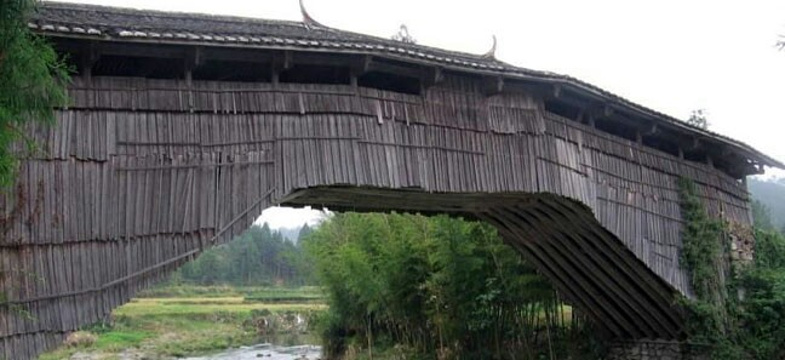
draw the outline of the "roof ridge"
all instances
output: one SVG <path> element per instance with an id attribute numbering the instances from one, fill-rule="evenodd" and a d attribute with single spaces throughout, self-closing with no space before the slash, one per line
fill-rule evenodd
<path id="1" fill-rule="evenodd" d="M 163 10 L 144 8 L 138 8 L 122 6 L 113 6 L 71 2 L 51 1 L 46 0 L 39 3 L 41 8 L 53 8 L 65 10 L 80 10 L 84 11 L 97 10 L 109 13 L 128 15 L 140 15 L 144 13 L 159 17 L 180 18 L 191 18 L 206 19 L 225 22 L 235 22 L 239 21 L 246 22 L 263 24 L 265 22 L 270 22 L 296 26 L 305 26 L 304 22 L 300 21 L 274 19 L 235 15 L 219 14 L 212 14 L 200 12 L 193 12 L 170 10 Z"/>
<path id="2" fill-rule="evenodd" d="M 262 25 L 271 23 L 309 29 L 309 31 L 342 33 L 360 38 L 364 40 L 370 40 L 387 44 L 394 44 L 410 48 L 418 48 L 447 54 L 458 55 L 480 61 L 492 62 L 501 65 L 519 68 L 519 67 L 499 60 L 495 58 L 489 59 L 480 54 L 469 53 L 462 51 L 446 49 L 434 46 L 415 43 L 406 43 L 382 37 L 328 26 L 313 28 L 308 28 L 306 23 L 302 21 L 286 20 L 244 16 L 176 11 L 114 6 L 56 1 L 40 1 L 40 8 L 48 8 L 64 10 L 97 11 L 114 14 L 138 16 L 150 15 L 161 18 L 194 19 L 214 21 L 226 23 L 241 23 Z M 237 32 L 238 35 L 250 35 L 250 33 Z M 68 22 L 62 22 L 72 24 L 81 24 L 77 21 Z M 532 71 L 540 71 L 538 70 L 526 69 Z"/>

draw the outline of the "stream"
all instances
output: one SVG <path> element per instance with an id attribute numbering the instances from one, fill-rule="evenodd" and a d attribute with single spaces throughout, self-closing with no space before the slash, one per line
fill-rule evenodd
<path id="1" fill-rule="evenodd" d="M 252 360 L 262 359 L 273 360 L 315 360 L 321 358 L 321 346 L 313 345 L 281 346 L 274 345 L 266 343 L 227 350 L 223 352 L 203 357 L 194 357 L 184 359 L 186 360 Z"/>

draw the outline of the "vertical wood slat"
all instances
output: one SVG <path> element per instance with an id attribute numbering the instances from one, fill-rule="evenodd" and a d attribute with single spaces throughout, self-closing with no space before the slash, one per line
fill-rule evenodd
<path id="1" fill-rule="evenodd" d="M 348 94 L 339 86 L 291 85 L 297 94 L 268 92 L 265 84 L 248 85 L 253 91 L 226 91 L 227 82 L 195 82 L 191 106 L 177 82 L 95 78 L 94 82 L 105 89 L 73 91 L 75 107 L 58 112 L 58 124 L 50 130 L 34 129 L 49 155 L 24 162 L 20 176 L 27 199 L 20 217 L 10 228 L 8 237 L 32 250 L 28 255 L 2 248 L 0 263 L 3 268 L 17 267 L 46 277 L 45 283 L 23 278 L 19 289 L 8 292 L 16 300 L 93 289 L 159 264 L 200 247 L 200 240 L 217 232 L 271 188 L 279 200 L 293 190 L 311 186 L 350 185 L 390 188 L 414 187 L 429 192 L 555 192 L 593 207 L 599 221 L 618 236 L 653 272 L 684 292 L 689 285 L 678 265 L 680 217 L 675 179 L 683 173 L 695 179 L 701 193 L 715 214 L 722 207 L 730 220 L 748 224 L 746 189 L 716 170 L 682 161 L 541 110 L 534 97 L 509 93 L 484 99 L 469 81 L 450 80 L 446 85 L 429 90 L 423 98 L 361 88 Z M 4 352 L 11 348 L 37 352 L 39 347 L 21 332 L 66 331 L 99 318 L 175 267 L 169 264 L 106 289 L 27 304 L 42 320 L 36 323 L 0 313 Z M 247 226 L 262 209 L 258 205 L 230 225 L 229 235 Z M 7 214 L 13 206 L 14 199 L 4 198 L 2 204 Z M 147 167 L 157 169 L 122 171 L 117 169 Z"/>

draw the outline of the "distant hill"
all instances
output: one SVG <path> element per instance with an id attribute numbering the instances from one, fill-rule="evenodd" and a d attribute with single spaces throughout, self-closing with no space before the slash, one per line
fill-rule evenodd
<path id="1" fill-rule="evenodd" d="M 777 229 L 782 229 L 785 225 L 785 179 L 772 179 L 766 180 L 751 178 L 748 181 L 748 188 L 752 195 L 753 199 L 757 200 L 764 204 L 769 210 L 770 216 L 772 221 L 772 225 Z"/>

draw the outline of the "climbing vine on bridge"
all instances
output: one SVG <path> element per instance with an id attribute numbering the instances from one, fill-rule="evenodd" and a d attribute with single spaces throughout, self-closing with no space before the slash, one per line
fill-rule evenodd
<path id="1" fill-rule="evenodd" d="M 691 284 L 695 295 L 695 300 L 685 302 L 689 315 L 687 329 L 692 341 L 700 343 L 717 344 L 717 341 L 726 337 L 729 327 L 727 323 L 728 317 L 727 307 L 729 299 L 728 292 L 730 286 L 728 250 L 724 240 L 726 227 L 722 221 L 711 217 L 706 210 L 700 196 L 696 184 L 691 180 L 682 177 L 679 181 L 682 217 L 685 221 L 682 232 L 683 247 L 681 254 L 681 264 L 688 270 Z"/>
<path id="2" fill-rule="evenodd" d="M 683 232 L 683 247 L 681 257 L 682 263 L 689 270 L 691 283 L 696 296 L 699 300 L 716 302 L 721 296 L 723 285 L 723 278 L 722 274 L 724 251 L 723 241 L 724 225 L 721 221 L 711 218 L 706 211 L 697 192 L 695 184 L 690 180 L 682 178 L 679 183 L 681 195 L 681 202 L 682 216 L 685 221 Z"/>
<path id="3" fill-rule="evenodd" d="M 785 237 L 778 232 L 755 230 L 756 254 L 754 261 L 748 264 L 731 260 L 730 236 L 727 224 L 720 220 L 712 218 L 706 211 L 694 183 L 687 179 L 680 179 L 679 184 L 681 200 L 682 217 L 685 222 L 682 235 L 683 241 L 681 264 L 688 270 L 696 299 L 683 301 L 688 312 L 687 330 L 690 342 L 711 344 L 711 358 L 718 360 L 743 359 L 785 359 L 785 259 Z"/>

